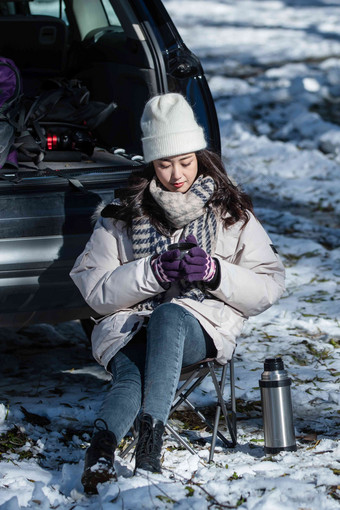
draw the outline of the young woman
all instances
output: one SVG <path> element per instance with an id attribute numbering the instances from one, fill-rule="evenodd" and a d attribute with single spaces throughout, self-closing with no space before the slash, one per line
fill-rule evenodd
<path id="1" fill-rule="evenodd" d="M 90 239 L 71 271 L 71 276 L 86 301 L 102 318 L 96 321 L 92 336 L 93 356 L 112 376 L 112 386 L 103 403 L 90 446 L 86 453 L 85 466 L 82 481 L 86 492 L 95 494 L 97 484 L 114 477 L 114 450 L 139 415 L 139 435 L 136 450 L 136 469 L 160 472 L 162 436 L 177 386 L 182 367 L 198 362 L 209 356 L 224 364 L 231 358 L 245 319 L 262 312 L 272 305 L 284 292 L 284 268 L 270 239 L 253 214 L 250 199 L 231 182 L 219 157 L 207 149 L 203 130 L 196 122 L 193 111 L 183 96 L 174 92 L 154 97 L 146 104 L 141 121 L 144 160 L 148 164 L 143 174 L 134 177 L 123 198 L 103 208 Z M 169 250 L 171 244 L 180 241 L 192 242 L 194 246 L 181 259 L 179 249 Z"/>

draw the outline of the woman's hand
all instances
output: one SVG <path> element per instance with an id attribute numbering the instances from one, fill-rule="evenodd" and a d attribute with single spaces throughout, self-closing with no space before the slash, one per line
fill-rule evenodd
<path id="1" fill-rule="evenodd" d="M 181 279 L 180 261 L 180 253 L 179 248 L 175 250 L 167 251 L 163 253 L 151 261 L 151 266 L 153 270 L 155 276 L 158 282 L 162 285 L 177 281 Z"/>
<path id="2" fill-rule="evenodd" d="M 181 262 L 181 275 L 183 279 L 189 282 L 200 281 L 206 282 L 210 282 L 214 278 L 216 271 L 216 264 L 213 258 L 208 254 L 200 247 L 196 246 L 196 247 L 190 249 L 188 253 L 184 256 Z"/>

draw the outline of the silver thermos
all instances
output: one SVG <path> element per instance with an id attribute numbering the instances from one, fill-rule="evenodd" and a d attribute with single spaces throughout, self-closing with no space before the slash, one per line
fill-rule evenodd
<path id="1" fill-rule="evenodd" d="M 281 358 L 277 357 L 275 358 L 266 358 L 264 364 L 264 371 L 261 375 L 260 386 L 263 417 L 264 439 L 264 450 L 266 454 L 274 454 L 284 450 L 287 451 L 296 451 L 296 442 L 294 430 L 292 405 L 290 388 L 291 384 L 291 380 L 288 376 Z"/>

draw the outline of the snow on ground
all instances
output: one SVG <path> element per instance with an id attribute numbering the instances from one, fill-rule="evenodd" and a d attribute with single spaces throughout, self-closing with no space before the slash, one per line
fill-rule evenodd
<path id="1" fill-rule="evenodd" d="M 179 448 L 173 438 L 165 438 L 163 475 L 133 476 L 133 461 L 117 458 L 118 482 L 101 486 L 99 496 L 85 497 L 80 481 L 85 450 L 102 395 L 108 384 L 107 376 L 92 360 L 87 339 L 78 323 L 32 326 L 19 333 L 0 331 L 1 363 L 2 367 L 0 417 L 0 509 L 13 510 L 29 508 L 71 510 L 166 508 L 186 509 L 235 508 L 254 510 L 332 510 L 340 507 L 339 425 L 340 421 L 339 364 L 340 196 L 340 106 L 340 4 L 330 0 L 236 0 L 165 0 L 165 5 L 188 46 L 201 58 L 216 104 L 221 131 L 223 153 L 229 173 L 253 197 L 256 212 L 270 234 L 284 261 L 287 273 L 287 289 L 283 298 L 268 311 L 249 320 L 236 350 L 236 394 L 238 406 L 238 445 L 229 451 L 217 445 L 213 464 L 207 464 L 209 435 L 207 431 L 192 432 L 190 438 L 207 438 L 207 444 L 196 443 L 197 457 Z M 265 456 L 258 380 L 266 357 L 281 355 L 291 379 L 297 451 Z M 212 402 L 211 384 L 208 380 L 196 396 L 197 403 L 207 406 Z"/>

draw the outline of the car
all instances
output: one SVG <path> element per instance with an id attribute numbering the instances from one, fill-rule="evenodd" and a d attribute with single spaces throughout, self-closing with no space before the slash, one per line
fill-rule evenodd
<path id="1" fill-rule="evenodd" d="M 2 168 L 0 175 L 0 326 L 17 330 L 36 323 L 55 323 L 79 319 L 84 325 L 95 312 L 88 307 L 70 278 L 69 273 L 77 256 L 81 253 L 93 229 L 93 213 L 102 201 L 109 202 L 127 185 L 128 177 L 144 168 L 141 149 L 139 120 L 146 102 L 152 95 L 170 92 L 181 92 L 193 107 L 198 121 L 204 128 L 209 147 L 220 154 L 220 134 L 214 102 L 200 61 L 186 46 L 160 0 L 108 0 L 6 1 L 0 0 L 0 56 L 12 59 L 20 70 L 23 86 L 23 96 L 40 95 L 43 82 L 63 78 L 80 82 L 89 91 L 91 100 L 99 104 L 116 104 L 115 108 L 96 130 L 93 147 L 89 152 L 80 144 L 70 144 L 71 150 L 64 151 L 52 144 L 61 135 L 51 135 L 51 144 L 45 152 L 45 158 L 38 166 L 22 158 L 16 170 Z"/>

